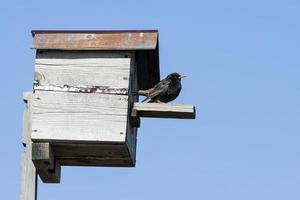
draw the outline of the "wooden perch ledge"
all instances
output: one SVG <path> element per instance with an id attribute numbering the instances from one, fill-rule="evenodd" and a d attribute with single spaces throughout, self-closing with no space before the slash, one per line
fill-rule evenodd
<path id="1" fill-rule="evenodd" d="M 135 117 L 149 117 L 166 118 L 170 118 L 189 119 L 195 119 L 196 114 L 195 107 L 194 105 L 184 104 L 177 104 L 157 103 L 134 103 L 132 110 L 132 116 Z"/>

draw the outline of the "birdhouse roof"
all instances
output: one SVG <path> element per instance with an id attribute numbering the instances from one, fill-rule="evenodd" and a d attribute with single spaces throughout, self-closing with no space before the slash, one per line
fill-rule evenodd
<path id="1" fill-rule="evenodd" d="M 67 50 L 88 50 L 111 51 L 136 51 L 136 58 L 138 74 L 138 81 L 139 89 L 148 89 L 160 81 L 159 68 L 159 55 L 158 34 L 158 30 L 115 30 L 111 31 L 107 30 L 103 31 L 99 30 L 47 30 L 33 30 L 32 33 L 33 39 L 32 48 L 37 49 Z"/>

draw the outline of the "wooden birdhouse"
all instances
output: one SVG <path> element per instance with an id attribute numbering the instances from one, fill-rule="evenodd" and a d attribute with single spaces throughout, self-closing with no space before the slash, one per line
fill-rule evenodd
<path id="1" fill-rule="evenodd" d="M 32 31 L 33 39 L 33 47 L 36 51 L 34 83 L 34 89 L 30 105 L 32 152 L 32 158 L 38 173 L 44 182 L 60 182 L 60 165 L 77 166 L 110 166 L 131 167 L 135 166 L 137 135 L 137 129 L 139 125 L 139 117 L 161 117 L 194 118 L 195 114 L 194 107 L 189 105 L 173 106 L 168 104 L 162 105 L 138 103 L 138 90 L 144 90 L 150 88 L 160 81 L 159 70 L 158 31 Z"/>

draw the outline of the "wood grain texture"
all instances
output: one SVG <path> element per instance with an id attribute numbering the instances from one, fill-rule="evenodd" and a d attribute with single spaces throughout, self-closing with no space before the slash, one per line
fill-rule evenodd
<path id="1" fill-rule="evenodd" d="M 56 159 L 61 165 L 74 166 L 100 166 L 123 167 L 133 167 L 134 165 L 133 159 L 131 157 L 128 148 L 126 144 L 110 143 L 112 144 L 104 143 L 93 144 L 79 143 L 64 143 L 58 142 L 60 143 L 53 143 L 52 145 Z"/>
<path id="2" fill-rule="evenodd" d="M 126 144 L 108 144 L 104 143 L 96 144 L 88 144 L 80 143 L 82 144 L 72 143 L 54 143 L 53 146 L 55 156 L 60 164 L 64 166 L 99 166 L 122 167 L 134 167 L 133 162 L 131 158 Z"/>
<path id="3" fill-rule="evenodd" d="M 21 169 L 20 188 L 20 200 L 36 200 L 37 194 L 37 176 L 35 167 L 31 159 L 31 151 L 29 151 L 29 148 L 26 148 L 25 152 L 22 153 L 21 158 Z M 30 147 L 30 145 L 27 146 Z"/>
<path id="4" fill-rule="evenodd" d="M 37 196 L 37 179 L 36 170 L 34 165 L 32 161 L 31 145 L 32 145 L 30 138 L 31 134 L 31 118 L 30 111 L 32 100 L 32 92 L 24 92 L 23 97 L 24 101 L 27 102 L 24 110 L 23 119 L 23 133 L 22 142 L 25 147 L 25 149 L 23 153 L 22 151 L 21 162 L 21 167 L 20 188 L 20 200 L 36 200 Z"/>
<path id="5" fill-rule="evenodd" d="M 49 86 L 53 85 L 82 86 L 103 86 L 121 88 L 128 88 L 129 83 L 129 79 L 131 56 L 131 52 L 106 52 L 84 51 L 65 51 L 46 50 L 42 51 L 38 51 L 37 54 L 35 64 L 35 84 Z"/>
<path id="6" fill-rule="evenodd" d="M 81 142 L 125 142 L 128 106 L 128 96 L 124 95 L 95 94 L 93 93 L 76 93 L 62 92 L 36 91 L 34 95 L 32 115 L 32 141 L 48 141 L 53 142 L 58 141 Z"/>
<path id="7" fill-rule="evenodd" d="M 75 50 L 115 50 L 148 50 L 157 48 L 158 38 L 158 31 L 145 31 L 141 30 L 139 31 L 33 31 L 33 43 L 32 47 L 38 49 L 52 49 Z"/>
<path id="8" fill-rule="evenodd" d="M 195 119 L 196 115 L 195 106 L 186 104 L 174 104 L 154 103 L 134 103 L 133 108 L 134 112 L 135 112 L 141 117 L 149 117 L 166 118 L 170 118 L 189 119 Z"/>

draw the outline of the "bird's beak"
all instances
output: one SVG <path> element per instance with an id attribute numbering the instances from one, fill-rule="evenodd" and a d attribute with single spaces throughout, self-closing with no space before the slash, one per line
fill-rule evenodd
<path id="1" fill-rule="evenodd" d="M 182 78 L 188 77 L 183 75 L 178 78 L 180 79 L 184 79 Z"/>

